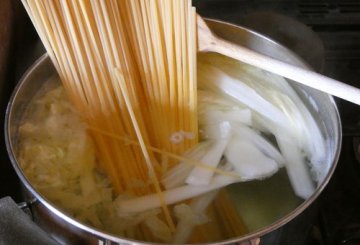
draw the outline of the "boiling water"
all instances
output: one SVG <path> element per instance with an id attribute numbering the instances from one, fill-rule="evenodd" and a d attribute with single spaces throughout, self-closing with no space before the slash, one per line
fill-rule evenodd
<path id="1" fill-rule="evenodd" d="M 232 185 L 227 188 L 233 200 L 240 215 L 246 224 L 250 232 L 252 232 L 268 226 L 288 214 L 305 200 L 299 198 L 295 195 L 291 186 L 285 169 L 281 169 L 275 175 L 267 179 L 259 181 L 253 181 L 245 183 L 240 183 Z"/>

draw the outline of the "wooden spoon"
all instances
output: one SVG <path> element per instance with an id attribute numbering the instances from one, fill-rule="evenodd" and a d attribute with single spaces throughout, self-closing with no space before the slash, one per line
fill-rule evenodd
<path id="1" fill-rule="evenodd" d="M 198 51 L 209 52 L 215 52 L 232 58 L 284 77 L 313 88 L 335 96 L 351 102 L 360 105 L 360 89 L 346 84 L 331 78 L 322 75 L 315 72 L 298 67 L 261 54 L 241 46 L 231 43 L 220 38 L 213 34 L 203 19 L 198 15 L 197 19 L 198 37 Z"/>

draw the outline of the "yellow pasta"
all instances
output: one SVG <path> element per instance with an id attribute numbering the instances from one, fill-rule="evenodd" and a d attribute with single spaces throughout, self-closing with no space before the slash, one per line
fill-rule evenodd
<path id="1" fill-rule="evenodd" d="M 176 226 L 169 208 L 165 204 L 159 177 L 168 169 L 183 160 L 201 167 L 201 163 L 186 158 L 181 155 L 198 143 L 196 48 L 196 13 L 190 0 L 43 0 L 22 0 L 25 7 L 59 75 L 68 96 L 82 118 L 89 126 L 89 133 L 95 141 L 99 162 L 110 178 L 117 194 L 128 194 L 138 196 L 157 192 L 162 204 L 162 217 L 173 232 Z M 210 216 L 217 221 L 199 228 L 191 240 L 195 242 L 205 242 L 211 240 L 219 240 L 223 235 L 228 236 L 243 234 L 246 229 L 225 194 L 221 194 L 209 209 Z M 143 223 L 133 235 L 138 239 L 158 241 Z M 212 168 L 204 165 L 219 174 L 235 175 L 224 170 Z M 205 237 L 204 227 L 214 230 L 213 237 Z M 228 216 L 219 218 L 216 209 Z M 234 219 L 229 225 L 224 218 Z"/>
<path id="2" fill-rule="evenodd" d="M 76 1 L 22 0 L 24 5 L 36 28 L 55 66 L 71 100 L 84 120 L 94 127 L 101 129 L 111 134 L 141 140 L 140 145 L 150 145 L 159 149 L 179 155 L 197 143 L 196 82 L 195 78 L 196 62 L 195 13 L 190 0 L 161 1 L 133 0 L 114 1 L 82 0 Z M 99 161 L 110 177 L 117 192 L 140 195 L 157 191 L 161 197 L 161 189 L 158 178 L 162 172 L 161 155 L 155 155 L 142 146 L 126 145 L 120 141 L 95 131 L 91 131 L 97 147 Z M 165 216 L 170 226 L 174 227 L 167 209 L 163 204 Z M 125 98 L 121 90 L 119 75 L 127 90 Z M 125 100 L 133 106 L 130 113 Z M 177 161 L 171 160 L 167 162 L 170 167 Z M 132 184 L 141 181 L 142 186 Z M 114 72 L 116 67 L 118 76 Z M 134 127 L 134 119 L 137 123 Z"/>

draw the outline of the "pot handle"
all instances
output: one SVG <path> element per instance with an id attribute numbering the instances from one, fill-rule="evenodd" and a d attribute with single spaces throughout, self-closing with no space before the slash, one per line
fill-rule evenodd
<path id="1" fill-rule="evenodd" d="M 55 241 L 43 230 L 32 221 L 28 215 L 24 213 L 14 201 L 9 197 L 5 197 L 0 199 L 0 244 L 18 245 L 22 244 L 53 245 L 60 245 Z"/>

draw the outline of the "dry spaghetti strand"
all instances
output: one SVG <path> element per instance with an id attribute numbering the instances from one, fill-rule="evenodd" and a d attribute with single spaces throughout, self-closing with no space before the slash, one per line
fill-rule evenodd
<path id="1" fill-rule="evenodd" d="M 164 168 L 161 164 L 172 166 L 178 161 L 163 161 L 162 156 L 146 149 L 148 145 L 179 156 L 197 143 L 196 82 L 194 72 L 196 68 L 195 12 L 191 4 L 191 0 L 175 0 L 171 1 L 157 0 L 124 0 L 120 2 L 109 0 L 80 0 L 76 1 L 66 0 L 59 1 L 49 0 L 22 0 L 24 6 L 35 26 L 71 100 L 84 120 L 88 123 L 111 134 L 138 140 L 141 147 L 132 144 L 127 145 L 122 142 L 95 131 L 90 132 L 96 144 L 99 161 L 110 177 L 117 193 L 130 193 L 136 196 L 158 192 L 160 199 L 162 188 L 158 180 Z M 174 226 L 167 207 L 163 203 L 163 214 L 170 228 Z M 112 71 L 118 67 L 118 75 Z M 142 181 L 143 185 L 131 185 Z"/>

